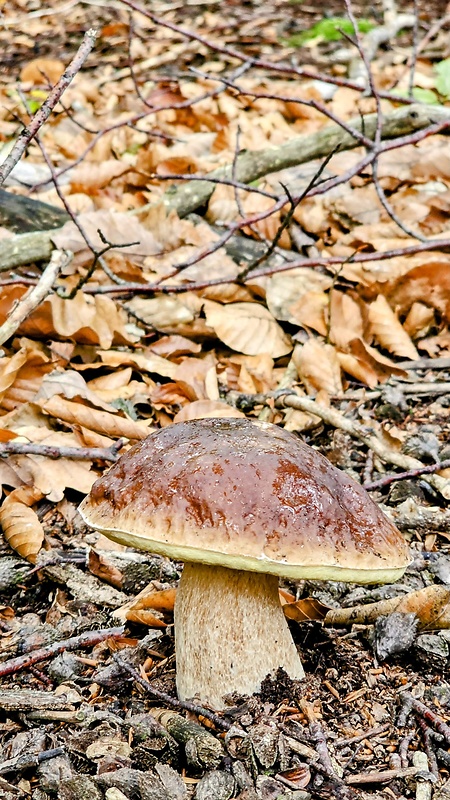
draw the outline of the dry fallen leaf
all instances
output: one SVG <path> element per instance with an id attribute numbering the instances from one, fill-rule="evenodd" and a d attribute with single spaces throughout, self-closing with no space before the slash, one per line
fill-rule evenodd
<path id="1" fill-rule="evenodd" d="M 90 572 L 102 580 L 118 589 L 122 589 L 123 577 L 122 572 L 116 567 L 109 562 L 105 556 L 98 554 L 95 550 L 91 549 L 89 552 L 88 567 Z"/>
<path id="2" fill-rule="evenodd" d="M 268 309 L 256 303 L 234 303 L 224 306 L 212 301 L 205 301 L 205 311 L 207 324 L 215 331 L 218 338 L 228 346 L 238 352 L 250 355 L 268 354 L 273 358 L 278 358 L 291 352 L 292 344 L 290 339 L 278 324 Z"/>
<path id="3" fill-rule="evenodd" d="M 105 411 L 91 408 L 81 403 L 72 402 L 56 395 L 40 402 L 41 408 L 48 414 L 69 424 L 82 426 L 115 438 L 123 437 L 134 440 L 144 439 L 150 433 L 149 422 L 144 420 L 136 421 Z"/>
<path id="4" fill-rule="evenodd" d="M 5 539 L 18 554 L 29 561 L 34 563 L 44 540 L 44 532 L 43 527 L 37 515 L 31 507 L 35 503 L 42 499 L 43 495 L 41 491 L 34 487 L 25 486 L 14 489 L 4 501 L 0 509 L 0 521 Z"/>
<path id="5" fill-rule="evenodd" d="M 292 357 L 300 378 L 310 394 L 322 390 L 331 395 L 340 395 L 343 390 L 340 363 L 335 348 L 331 345 L 322 343 L 316 339 L 311 338 L 302 346 L 296 346 Z"/>
<path id="6" fill-rule="evenodd" d="M 385 297 L 380 294 L 374 302 L 370 304 L 368 313 L 370 330 L 377 341 L 390 352 L 401 357 L 413 360 L 417 359 L 419 355 L 411 339 L 401 324 Z"/>

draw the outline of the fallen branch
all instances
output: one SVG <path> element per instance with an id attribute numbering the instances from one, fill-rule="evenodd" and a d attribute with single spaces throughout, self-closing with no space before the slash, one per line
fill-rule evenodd
<path id="1" fill-rule="evenodd" d="M 55 250 L 51 256 L 50 262 L 44 270 L 35 287 L 29 289 L 9 314 L 6 320 L 0 328 L 0 345 L 10 339 L 23 322 L 40 304 L 52 290 L 53 285 L 57 277 L 64 267 L 69 264 L 74 255 L 69 251 Z"/>
<path id="2" fill-rule="evenodd" d="M 90 631 L 68 639 L 54 643 L 44 648 L 38 649 L 24 655 L 11 659 L 0 664 L 0 678 L 9 675 L 14 674 L 29 667 L 67 651 L 71 651 L 81 648 L 87 648 L 92 647 L 110 638 L 115 639 L 120 638 L 124 632 L 123 626 L 99 631 Z"/>
<path id="3" fill-rule="evenodd" d="M 211 181 L 207 179 L 189 182 L 169 189 L 162 200 L 168 211 L 175 210 L 181 218 L 186 216 L 208 201 L 218 182 L 222 180 L 244 183 L 250 183 L 270 173 L 325 157 L 335 149 L 340 151 L 357 147 L 361 142 L 337 124 L 327 126 L 313 134 L 295 137 L 280 147 L 245 153 L 237 159 L 233 176 L 233 164 L 210 172 Z M 450 124 L 450 108 L 421 105 L 417 104 L 398 109 L 385 117 L 381 131 L 381 139 L 393 139 L 423 130 L 435 124 Z M 20 265 L 49 258 L 52 247 L 51 238 L 56 233 L 52 230 L 18 235 L 4 242 L 0 259 L 0 272 Z M 375 134 L 377 122 L 377 114 L 370 114 L 350 121 L 346 124 L 368 137 Z M 185 291 L 192 287 L 163 287 L 129 284 L 124 287 L 124 291 L 165 291 Z M 310 261 L 305 258 L 292 263 L 296 266 L 324 266 L 342 263 L 344 259 L 332 258 Z M 355 262 L 381 259 L 391 257 L 386 253 L 360 253 L 354 258 Z M 444 242 L 428 243 L 420 248 L 405 249 L 405 254 L 445 246 Z M 138 209 L 137 213 L 144 211 L 155 204 L 151 204 Z M 102 287 L 103 292 L 114 291 L 114 287 Z"/>
<path id="4" fill-rule="evenodd" d="M 295 137 L 279 147 L 268 148 L 264 150 L 248 152 L 238 158 L 234 176 L 232 164 L 212 171 L 210 177 L 230 179 L 244 183 L 250 183 L 271 173 L 328 156 L 330 152 L 352 149 L 360 145 L 360 141 L 337 124 L 327 126 L 312 134 Z M 395 110 L 392 114 L 386 115 L 380 132 L 382 140 L 398 138 L 427 128 L 437 123 L 450 123 L 450 108 L 421 105 L 417 104 Z M 167 210 L 175 210 L 181 218 L 207 203 L 215 188 L 215 184 L 205 180 L 172 187 L 164 196 L 163 200 Z M 374 137 L 377 125 L 377 114 L 370 114 L 365 116 L 352 119 L 346 124 L 370 139 Z M 141 212 L 155 204 L 142 207 Z"/>
<path id="5" fill-rule="evenodd" d="M 53 459 L 66 458 L 70 458 L 78 460 L 102 460 L 114 463 L 119 458 L 118 451 L 126 444 L 124 440 L 120 439 L 108 448 L 90 447 L 75 447 L 57 446 L 29 443 L 16 442 L 12 441 L 4 443 L 0 443 L 0 457 L 8 455 L 35 455 L 42 456 Z"/>
<path id="6" fill-rule="evenodd" d="M 97 33 L 95 29 L 89 29 L 85 34 L 82 42 L 75 56 L 40 108 L 33 117 L 29 125 L 22 130 L 9 154 L 0 166 L 0 187 L 7 177 L 16 165 L 25 151 L 29 143 L 36 135 L 48 118 L 68 86 L 79 71 L 95 44 Z"/>

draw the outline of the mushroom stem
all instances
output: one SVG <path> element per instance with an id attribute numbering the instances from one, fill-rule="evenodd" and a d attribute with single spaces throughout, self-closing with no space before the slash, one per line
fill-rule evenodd
<path id="1" fill-rule="evenodd" d="M 178 694 L 181 700 L 196 698 L 218 710 L 226 707 L 224 697 L 229 694 L 250 695 L 260 690 L 262 680 L 281 666 L 292 679 L 303 679 L 304 671 L 280 604 L 278 592 L 278 578 L 274 576 L 194 563 L 186 563 L 177 593 L 175 608 L 175 632 Z"/>

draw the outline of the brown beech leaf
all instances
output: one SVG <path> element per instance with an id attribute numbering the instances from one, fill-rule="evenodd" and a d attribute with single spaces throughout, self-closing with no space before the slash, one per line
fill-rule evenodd
<path id="1" fill-rule="evenodd" d="M 154 628 L 163 628 L 167 627 L 167 623 L 161 618 L 157 617 L 154 612 L 147 610 L 140 610 L 136 611 L 131 609 L 126 612 L 125 619 L 130 622 L 143 625 Z"/>
<path id="2" fill-rule="evenodd" d="M 44 496 L 40 490 L 34 487 L 25 486 L 14 489 L 4 501 L 0 510 L 0 521 L 5 539 L 14 550 L 22 557 L 34 563 L 44 540 L 44 531 L 41 523 L 31 506 Z"/>
<path id="3" fill-rule="evenodd" d="M 1 400 L 10 387 L 13 385 L 20 370 L 26 362 L 27 358 L 26 350 L 21 349 L 12 356 L 10 357 L 5 357 L 0 360 L 0 400 Z"/>
<path id="4" fill-rule="evenodd" d="M 308 325 L 318 331 L 321 335 L 326 335 L 326 325 L 324 313 L 328 301 L 324 292 L 332 285 L 332 278 L 324 275 L 315 270 L 307 268 L 289 270 L 276 274 L 266 280 L 266 301 L 269 309 L 277 320 L 290 322 L 294 324 Z M 318 320 L 314 323 L 311 307 L 313 305 Z"/>
<path id="5" fill-rule="evenodd" d="M 72 300 L 62 298 L 55 294 L 51 295 L 34 311 L 24 320 L 19 329 L 20 334 L 34 338 L 46 340 L 54 338 L 68 339 L 81 344 L 99 345 L 104 348 L 109 348 L 112 343 L 125 344 L 136 341 L 137 337 L 128 333 L 126 327 L 128 321 L 127 314 L 111 298 L 104 295 L 91 296 L 79 291 Z M 27 287 L 8 286 L 3 288 L 0 300 L 0 325 L 5 321 L 13 305 L 26 291 Z"/>
<path id="6" fill-rule="evenodd" d="M 408 359 L 415 360 L 420 357 L 411 339 L 405 330 L 384 296 L 380 294 L 374 302 L 370 304 L 368 312 L 370 329 L 371 332 L 379 344 L 394 354 Z"/>
<path id="7" fill-rule="evenodd" d="M 435 310 L 422 302 L 414 302 L 411 307 L 405 320 L 403 326 L 408 335 L 413 339 L 422 337 L 427 335 L 431 328 L 435 326 L 436 321 L 435 316 Z"/>
<path id="8" fill-rule="evenodd" d="M 20 75 L 21 82 L 48 87 L 48 82 L 53 85 L 59 80 L 65 69 L 65 65 L 61 60 L 40 57 L 27 62 L 21 70 Z"/>
<path id="9" fill-rule="evenodd" d="M 363 339 L 354 339 L 347 343 L 346 348 L 347 352 L 338 351 L 337 355 L 341 366 L 343 370 L 371 388 L 374 388 L 378 383 L 387 381 L 390 376 L 394 374 L 399 376 L 406 377 L 406 372 L 396 366 L 394 362 L 379 353 L 379 351 L 368 345 Z"/>
<path id="10" fill-rule="evenodd" d="M 391 285 L 387 294 L 389 301 L 403 313 L 409 310 L 414 302 L 421 301 L 440 311 L 448 322 L 450 318 L 450 264 L 446 261 L 439 261 L 433 262 L 428 258 L 428 262 L 416 267 L 403 275 Z"/>
<path id="11" fill-rule="evenodd" d="M 123 575 L 121 571 L 107 560 L 103 555 L 98 554 L 95 550 L 91 549 L 89 552 L 88 567 L 90 572 L 102 580 L 118 589 L 122 589 Z"/>
<path id="12" fill-rule="evenodd" d="M 306 598 L 296 601 L 294 596 L 282 589 L 279 589 L 279 594 L 280 600 L 285 616 L 290 619 L 300 622 L 309 621 L 322 621 L 330 610 L 330 608 L 315 598 L 311 597 Z"/>
<path id="13" fill-rule="evenodd" d="M 211 301 L 205 301 L 205 311 L 207 323 L 216 333 L 217 337 L 228 346 L 238 352 L 250 355 L 268 354 L 273 358 L 278 358 L 291 352 L 293 346 L 290 339 L 278 324 L 268 309 L 258 303 L 234 303 L 224 306 Z"/>
<path id="14" fill-rule="evenodd" d="M 176 595 L 176 589 L 164 589 L 151 592 L 142 596 L 133 603 L 132 608 L 134 610 L 151 609 L 163 612 L 173 613 Z"/>
<path id="15" fill-rule="evenodd" d="M 121 253 L 126 255 L 131 260 L 141 264 L 146 256 L 159 253 L 161 249 L 154 234 L 149 230 L 136 218 L 125 213 L 104 209 L 78 214 L 78 220 L 93 246 L 100 250 L 105 246 L 98 233 L 99 229 L 108 243 L 120 245 L 130 245 L 121 249 Z M 92 254 L 79 230 L 70 219 L 65 225 L 54 234 L 53 240 L 57 248 L 67 249 L 75 253 L 75 264 L 81 264 L 91 258 Z M 113 247 L 107 254 L 112 254 L 118 252 Z"/>
<path id="16" fill-rule="evenodd" d="M 361 307 L 362 304 L 357 302 L 347 293 L 335 290 L 332 290 L 330 294 L 329 319 L 329 334 L 331 342 L 335 344 L 337 348 L 345 350 L 349 342 L 354 339 L 358 339 L 363 337 L 364 329 L 364 324 Z"/>
<path id="17" fill-rule="evenodd" d="M 186 293 L 181 296 L 162 296 L 154 298 L 147 298 L 135 297 L 123 305 L 128 310 L 139 319 L 162 333 L 173 334 L 178 334 L 189 337 L 210 336 L 214 333 L 200 316 L 203 305 L 202 299 L 191 293 Z"/>
<path id="18" fill-rule="evenodd" d="M 174 378 L 177 370 L 177 365 L 167 359 L 155 354 L 148 349 L 144 351 L 139 350 L 131 351 L 110 350 L 103 351 L 101 350 L 96 353 L 101 359 L 104 364 L 114 367 L 123 366 L 129 364 L 136 366 L 142 371 L 155 374 L 163 377 Z"/>
<path id="19" fill-rule="evenodd" d="M 176 415 L 173 421 L 176 422 L 188 421 L 194 419 L 229 417 L 241 418 L 246 417 L 244 413 L 224 402 L 216 400 L 196 400 L 184 406 Z"/>
<path id="20" fill-rule="evenodd" d="M 144 439 L 151 431 L 148 422 L 143 420 L 137 422 L 128 418 L 102 410 L 94 409 L 82 404 L 70 401 L 55 395 L 49 399 L 40 402 L 41 408 L 48 414 L 67 423 L 84 427 L 115 438 L 123 437 L 137 440 Z"/>
<path id="21" fill-rule="evenodd" d="M 343 390 L 340 363 L 335 348 L 331 345 L 322 343 L 315 339 L 310 339 L 302 346 L 296 346 L 293 355 L 293 360 L 298 372 L 299 377 L 305 385 L 309 394 L 322 390 L 331 395 L 340 395 Z"/>

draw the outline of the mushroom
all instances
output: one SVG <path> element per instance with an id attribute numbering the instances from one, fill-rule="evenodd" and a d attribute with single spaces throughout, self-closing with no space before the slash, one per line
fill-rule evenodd
<path id="1" fill-rule="evenodd" d="M 181 699 L 196 698 L 218 709 L 224 708 L 226 695 L 234 692 L 248 695 L 258 691 L 264 678 L 281 666 L 292 679 L 302 679 L 304 672 L 279 601 L 278 577 L 372 583 L 392 582 L 400 578 L 410 560 L 405 539 L 360 486 L 311 447 L 276 425 L 244 419 L 229 418 L 196 420 L 178 423 L 155 432 L 132 448 L 97 482 L 79 508 L 86 523 L 115 541 L 185 562 L 175 605 L 175 632 L 178 694 Z"/>

